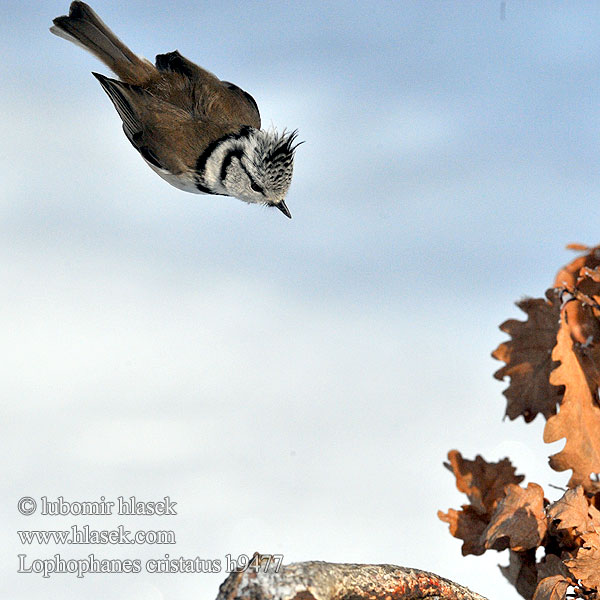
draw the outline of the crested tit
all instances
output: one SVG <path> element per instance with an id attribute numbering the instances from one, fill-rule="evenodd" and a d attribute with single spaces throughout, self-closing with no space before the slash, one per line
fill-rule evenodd
<path id="1" fill-rule="evenodd" d="M 125 135 L 152 169 L 173 186 L 188 192 L 233 196 L 245 202 L 273 206 L 291 218 L 285 199 L 292 177 L 297 132 L 279 134 L 262 130 L 259 110 L 252 96 L 234 84 L 219 79 L 211 73 L 183 57 L 177 50 L 156 56 L 155 65 L 136 55 L 118 39 L 86 3 L 77 1 L 71 3 L 69 15 L 55 18 L 51 32 L 80 46 L 94 54 L 118 76 L 119 81 L 93 72 L 113 103 L 122 121 Z"/>

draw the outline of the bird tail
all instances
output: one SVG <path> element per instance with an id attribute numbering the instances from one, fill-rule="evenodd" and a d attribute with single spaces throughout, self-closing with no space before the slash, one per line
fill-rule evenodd
<path id="1" fill-rule="evenodd" d="M 83 2 L 75 1 L 70 4 L 69 15 L 57 17 L 53 21 L 54 25 L 49 29 L 52 33 L 76 44 L 91 52 L 104 63 L 123 80 L 130 83 L 142 83 L 156 73 L 155 67 L 148 61 L 137 56 L 124 44 L 118 38 L 89 6 Z"/>

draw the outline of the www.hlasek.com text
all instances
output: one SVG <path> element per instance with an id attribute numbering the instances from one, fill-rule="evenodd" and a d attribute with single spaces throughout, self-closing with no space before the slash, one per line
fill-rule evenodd
<path id="1" fill-rule="evenodd" d="M 26 545 L 39 544 L 43 545 L 52 544 L 79 544 L 83 545 L 132 544 L 176 544 L 175 532 L 171 530 L 146 530 L 130 531 L 120 524 L 116 529 L 108 530 L 101 530 L 93 529 L 86 525 L 73 525 L 69 530 L 21 530 L 17 531 L 21 544 Z"/>

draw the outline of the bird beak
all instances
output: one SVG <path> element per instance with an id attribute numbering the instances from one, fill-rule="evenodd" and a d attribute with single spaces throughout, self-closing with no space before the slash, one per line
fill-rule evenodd
<path id="1" fill-rule="evenodd" d="M 286 216 L 291 219 L 293 217 L 292 216 L 288 208 L 283 200 L 282 201 L 273 205 L 276 207 Z"/>

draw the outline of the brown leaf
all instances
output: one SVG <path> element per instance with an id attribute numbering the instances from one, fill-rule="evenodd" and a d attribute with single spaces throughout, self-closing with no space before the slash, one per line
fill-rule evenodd
<path id="1" fill-rule="evenodd" d="M 452 536 L 463 540 L 463 544 L 461 550 L 463 556 L 471 555 L 481 555 L 486 551 L 482 539 L 482 534 L 486 528 L 488 523 L 488 516 L 479 514 L 471 505 L 463 505 L 461 510 L 449 509 L 447 514 L 439 511 L 437 512 L 439 519 L 449 524 L 449 529 Z"/>
<path id="2" fill-rule="evenodd" d="M 596 343 L 600 342 L 600 308 L 598 304 L 600 300 L 600 273 L 597 268 L 600 264 L 600 247 L 587 248 L 587 254 L 577 258 L 559 272 L 555 280 L 555 286 L 567 289 L 575 298 L 568 302 L 565 308 L 565 318 L 571 327 L 571 336 L 574 341 L 584 344 Z"/>
<path id="3" fill-rule="evenodd" d="M 575 584 L 571 579 L 570 574 L 560 557 L 554 554 L 547 554 L 542 561 L 538 563 L 537 567 L 538 575 L 538 584 L 534 595 L 533 600 L 564 600 L 568 587 Z"/>
<path id="4" fill-rule="evenodd" d="M 600 297 L 600 280 L 598 268 L 599 263 L 596 259 L 594 268 L 590 268 L 590 266 L 583 266 L 579 271 L 574 288 L 591 299 L 591 304 L 596 303 Z M 595 251 L 600 253 L 600 248 Z"/>
<path id="5" fill-rule="evenodd" d="M 547 508 L 547 514 L 557 529 L 567 529 L 572 528 L 575 534 L 580 535 L 600 529 L 600 512 L 593 506 L 585 495 L 582 486 L 577 486 L 576 488 L 567 490 L 562 497 Z"/>
<path id="6" fill-rule="evenodd" d="M 568 579 L 570 575 L 568 570 L 559 556 L 552 554 L 546 554 L 544 558 L 537 564 L 538 576 L 538 583 L 543 579 L 553 576 L 559 575 L 566 579 Z"/>
<path id="7" fill-rule="evenodd" d="M 587 251 L 591 248 L 589 246 L 584 244 L 578 243 L 571 243 L 566 246 L 567 249 L 577 251 Z"/>
<path id="8" fill-rule="evenodd" d="M 597 266 L 594 270 L 588 267 L 583 267 L 580 271 L 580 277 L 588 277 L 597 283 L 600 283 L 600 270 Z"/>
<path id="9" fill-rule="evenodd" d="M 600 272 L 597 267 L 594 271 L 587 267 L 581 267 L 574 289 L 568 290 L 572 297 L 564 306 L 562 315 L 563 319 L 569 326 L 571 339 L 575 342 L 580 363 L 592 388 L 600 386 Z"/>
<path id="10" fill-rule="evenodd" d="M 570 244 L 567 248 L 586 252 L 586 254 L 576 258 L 558 272 L 555 279 L 554 287 L 558 288 L 565 287 L 573 289 L 583 267 L 587 267 L 593 269 L 600 265 L 600 247 L 589 247 L 577 244 Z"/>
<path id="11" fill-rule="evenodd" d="M 569 580 L 559 575 L 554 575 L 543 579 L 539 582 L 534 593 L 533 600 L 565 600 L 567 590 L 570 584 Z"/>
<path id="12" fill-rule="evenodd" d="M 556 290 L 547 290 L 546 295 L 547 300 L 526 298 L 516 304 L 529 316 L 526 321 L 510 319 L 500 325 L 500 329 L 511 336 L 511 340 L 501 343 L 491 355 L 498 360 L 504 361 L 506 365 L 495 372 L 494 377 L 502 381 L 505 376 L 510 377 L 510 383 L 507 389 L 503 392 L 507 400 L 506 416 L 512 421 L 521 415 L 527 423 L 531 421 L 540 413 L 547 419 L 556 412 L 557 404 L 562 400 L 563 388 L 551 385 L 548 377 L 557 364 L 552 361 L 551 352 L 556 343 L 556 337 L 559 325 L 560 307 L 561 303 Z"/>
<path id="13" fill-rule="evenodd" d="M 573 344 L 568 324 L 563 322 L 560 327 L 557 339 L 557 344 L 552 354 L 552 359 L 562 363 L 551 373 L 550 382 L 554 385 L 565 385 L 565 393 L 559 413 L 549 418 L 545 426 L 544 441 L 550 443 L 566 437 L 566 442 L 562 451 L 550 457 L 550 466 L 557 471 L 572 469 L 573 473 L 568 485 L 574 487 L 581 484 L 586 491 L 594 492 L 600 490 L 600 483 L 591 480 L 590 474 L 600 472 L 600 409 L 597 396 L 597 386 L 589 381 L 584 368 L 587 362 L 594 362 L 593 356 L 587 355 L 584 349 Z"/>
<path id="14" fill-rule="evenodd" d="M 536 548 L 540 545 L 547 531 L 546 516 L 544 509 L 544 496 L 543 489 L 535 483 L 529 483 L 526 489 L 516 485 L 509 485 L 506 489 L 506 495 L 499 503 L 487 529 L 484 533 L 485 546 L 499 551 L 509 548 L 513 550 L 520 551 Z"/>
<path id="15" fill-rule="evenodd" d="M 474 461 L 462 458 L 460 452 L 453 450 L 448 453 L 449 463 L 443 464 L 454 473 L 458 490 L 466 494 L 474 509 L 481 514 L 491 515 L 500 499 L 504 498 L 505 488 L 508 484 L 518 484 L 524 479 L 524 475 L 515 475 L 516 470 L 507 458 L 495 463 L 488 463 L 479 454 Z"/>
<path id="16" fill-rule="evenodd" d="M 570 333 L 573 340 L 587 346 L 600 343 L 600 308 L 599 304 L 600 298 L 600 272 L 596 269 L 592 270 L 588 267 L 581 267 L 574 286 L 567 289 L 573 298 L 567 302 L 564 308 L 564 317 L 570 328 Z"/>
<path id="17" fill-rule="evenodd" d="M 565 563 L 573 575 L 580 581 L 582 585 L 589 589 L 593 589 L 600 591 L 600 530 L 592 532 L 583 535 L 583 545 L 577 552 L 575 558 L 566 560 Z"/>
<path id="18" fill-rule="evenodd" d="M 581 299 L 582 295 L 577 297 L 579 298 L 570 300 L 566 305 L 564 309 L 564 318 L 570 329 L 570 334 L 573 341 L 586 346 L 600 342 L 600 323 L 594 313 L 594 308 Z"/>
<path id="19" fill-rule="evenodd" d="M 535 550 L 531 550 L 524 552 L 518 552 L 511 550 L 509 552 L 509 566 L 500 566 L 501 572 L 506 578 L 517 590 L 520 595 L 527 600 L 532 600 L 537 584 L 537 571 L 535 562 Z"/>

